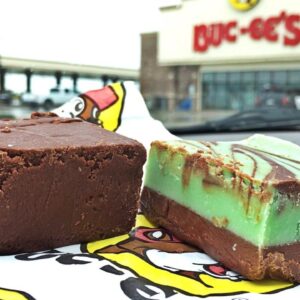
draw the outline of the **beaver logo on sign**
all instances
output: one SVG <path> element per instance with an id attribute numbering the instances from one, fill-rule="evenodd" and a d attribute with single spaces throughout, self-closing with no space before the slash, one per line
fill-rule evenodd
<path id="1" fill-rule="evenodd" d="M 183 293 L 187 295 L 204 297 L 214 295 L 224 296 L 248 292 L 259 293 L 274 293 L 295 286 L 291 283 L 275 281 L 276 280 L 265 280 L 257 282 L 253 282 L 246 279 L 222 265 L 208 256 L 203 251 L 198 251 L 194 248 L 181 242 L 169 232 L 163 229 L 154 228 L 143 216 L 139 214 L 137 227 L 128 235 L 87 244 L 85 250 L 91 253 L 96 254 L 126 268 L 131 270 L 140 277 L 146 279 L 159 287 L 164 286 L 172 287 L 174 291 Z"/>
<path id="2" fill-rule="evenodd" d="M 247 11 L 251 9 L 258 4 L 259 0 L 229 0 L 230 4 L 237 10 L 243 11 Z"/>
<path id="3" fill-rule="evenodd" d="M 124 103 L 125 93 L 124 87 L 122 83 L 115 83 L 102 88 L 103 89 L 94 90 L 81 94 L 65 104 L 56 110 L 52 111 L 62 117 L 71 117 L 73 118 L 78 117 L 82 119 L 99 125 L 108 130 L 112 131 L 116 131 L 120 125 L 121 121 L 121 116 Z"/>

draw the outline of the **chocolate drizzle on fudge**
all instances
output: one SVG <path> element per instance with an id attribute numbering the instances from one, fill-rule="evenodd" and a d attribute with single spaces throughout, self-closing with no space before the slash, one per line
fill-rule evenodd
<path id="1" fill-rule="evenodd" d="M 212 155 L 214 164 L 223 166 L 231 172 L 233 173 L 233 177 L 232 188 L 241 191 L 241 186 L 244 177 L 249 180 L 248 195 L 249 201 L 254 190 L 253 189 L 253 184 L 256 180 L 256 175 L 258 170 L 258 166 L 256 156 L 262 159 L 270 165 L 271 169 L 270 173 L 266 173 L 263 179 L 263 185 L 267 182 L 272 184 L 280 193 L 287 193 L 292 201 L 299 203 L 300 183 L 293 172 L 286 167 L 287 166 L 300 172 L 300 161 L 285 158 L 272 154 L 256 150 L 247 146 L 238 144 L 231 144 L 230 163 L 225 163 L 220 159 L 217 158 L 222 156 L 218 151 L 218 147 L 220 143 L 200 142 L 198 143 L 210 149 L 211 156 L 207 156 L 200 152 L 191 155 L 187 154 L 186 157 L 186 162 L 184 170 L 183 183 L 184 186 L 188 185 L 189 179 L 193 170 L 195 171 L 199 167 L 205 174 L 204 183 L 220 184 L 222 180 L 218 181 L 218 182 L 210 180 L 206 162 L 212 161 Z M 247 174 L 241 171 L 240 164 L 234 156 L 238 153 L 247 156 L 253 163 L 251 174 Z M 261 201 L 268 201 L 268 194 L 262 192 Z M 187 144 L 196 147 L 197 143 L 192 143 L 188 141 L 182 141 L 183 144 Z M 194 162 L 196 157 L 197 163 Z M 221 171 L 219 175 L 223 175 Z"/>

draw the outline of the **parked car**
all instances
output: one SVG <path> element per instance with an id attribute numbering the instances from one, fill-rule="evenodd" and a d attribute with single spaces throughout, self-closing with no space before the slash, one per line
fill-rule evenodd
<path id="1" fill-rule="evenodd" d="M 178 127 L 168 128 L 170 132 L 176 135 L 193 134 L 199 134 L 205 132 L 213 132 L 248 131 L 272 130 L 295 129 L 300 129 L 300 111 L 290 107 L 275 107 L 261 107 L 250 110 L 239 112 L 231 116 L 218 120 L 205 122 L 201 124 L 184 127 Z"/>
<path id="2" fill-rule="evenodd" d="M 64 104 L 65 102 L 78 95 L 79 92 L 75 92 L 69 89 L 67 89 L 51 88 L 48 94 L 42 95 L 38 95 L 30 93 L 24 93 L 21 95 L 21 99 L 22 103 L 26 105 L 37 106 L 43 106 L 47 109 L 50 109 L 57 106 Z"/>
<path id="3" fill-rule="evenodd" d="M 11 103 L 14 97 L 14 93 L 10 90 L 7 90 L 0 92 L 0 103 L 9 104 Z"/>
<path id="4" fill-rule="evenodd" d="M 20 99 L 23 104 L 28 105 L 34 107 L 39 105 L 39 96 L 35 94 L 29 92 L 25 92 L 20 95 Z"/>

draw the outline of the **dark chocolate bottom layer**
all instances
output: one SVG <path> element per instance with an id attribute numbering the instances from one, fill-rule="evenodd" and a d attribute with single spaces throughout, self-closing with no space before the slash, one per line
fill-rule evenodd
<path id="1" fill-rule="evenodd" d="M 265 278 L 282 279 L 294 282 L 300 282 L 300 243 L 271 247 L 263 249 L 256 246 L 229 231 L 224 228 L 220 228 L 213 225 L 213 223 L 198 215 L 189 209 L 162 195 L 146 187 L 145 187 L 142 194 L 141 203 L 141 208 L 146 217 L 155 224 L 166 228 L 172 232 L 182 240 L 198 247 L 202 249 L 213 258 L 222 263 L 229 268 L 252 280 L 259 280 Z"/>

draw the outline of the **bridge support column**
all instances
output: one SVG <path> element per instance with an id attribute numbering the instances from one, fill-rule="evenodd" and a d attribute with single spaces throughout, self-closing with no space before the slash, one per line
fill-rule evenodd
<path id="1" fill-rule="evenodd" d="M 62 72 L 60 71 L 56 71 L 54 75 L 55 75 L 56 83 L 56 87 L 59 88 L 61 84 Z"/>
<path id="2" fill-rule="evenodd" d="M 78 77 L 79 77 L 77 73 L 73 73 L 71 77 L 72 77 L 73 83 L 73 92 L 77 93 L 77 87 Z"/>
<path id="3" fill-rule="evenodd" d="M 113 83 L 118 82 L 120 80 L 118 76 L 113 76 L 111 79 Z"/>
<path id="4" fill-rule="evenodd" d="M 26 91 L 27 93 L 31 93 L 31 81 L 32 71 L 29 69 L 25 69 L 24 74 L 25 72 L 26 78 Z"/>
<path id="5" fill-rule="evenodd" d="M 5 79 L 6 69 L 1 66 L 0 67 L 0 92 L 6 91 L 5 90 Z"/>
<path id="6" fill-rule="evenodd" d="M 103 83 L 103 86 L 106 86 L 107 85 L 109 80 L 109 76 L 105 75 L 103 75 L 102 77 L 101 75 L 101 79 Z"/>

